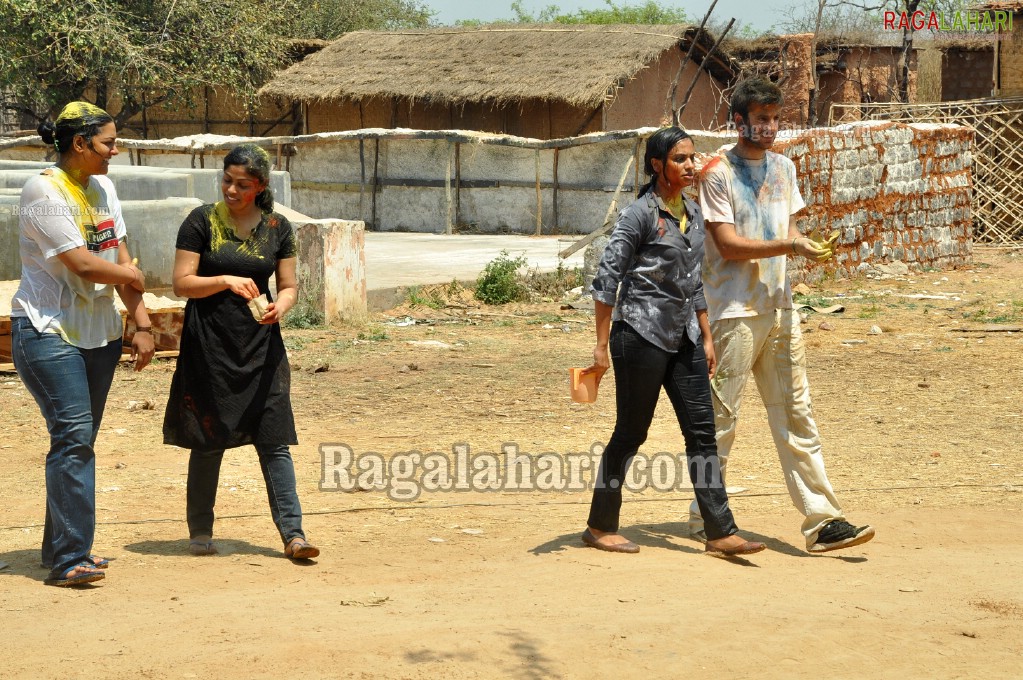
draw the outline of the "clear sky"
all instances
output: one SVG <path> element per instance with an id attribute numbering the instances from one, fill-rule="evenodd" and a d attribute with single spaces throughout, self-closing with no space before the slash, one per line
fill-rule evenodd
<path id="1" fill-rule="evenodd" d="M 759 31 L 770 30 L 773 25 L 784 20 L 783 10 L 794 5 L 799 6 L 806 5 L 809 0 L 718 0 L 713 16 L 720 22 L 735 16 L 737 21 L 750 25 Z M 511 0 L 424 0 L 424 4 L 436 11 L 435 21 L 441 24 L 452 24 L 459 19 L 476 19 L 487 21 L 512 18 Z M 523 0 L 523 7 L 534 15 L 548 5 L 557 5 L 565 14 L 581 9 L 598 9 L 607 7 L 605 0 Z M 662 6 L 674 6 L 683 8 L 696 24 L 700 21 L 710 5 L 710 0 L 658 0 Z M 642 5 L 644 0 L 614 0 L 617 5 Z"/>

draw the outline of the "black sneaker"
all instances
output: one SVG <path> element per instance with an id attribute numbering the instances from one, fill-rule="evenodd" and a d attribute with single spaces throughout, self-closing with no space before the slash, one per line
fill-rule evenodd
<path id="1" fill-rule="evenodd" d="M 875 536 L 875 530 L 870 526 L 855 527 L 844 520 L 834 520 L 822 528 L 819 532 L 815 543 L 807 549 L 812 553 L 821 553 L 854 546 L 868 542 Z"/>

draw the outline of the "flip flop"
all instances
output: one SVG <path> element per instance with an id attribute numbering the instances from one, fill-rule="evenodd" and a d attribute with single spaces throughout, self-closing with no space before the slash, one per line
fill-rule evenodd
<path id="1" fill-rule="evenodd" d="M 99 569 L 105 569 L 109 567 L 111 560 L 94 555 L 89 555 L 88 560 L 92 562 L 95 567 Z M 42 563 L 41 566 L 46 569 L 52 569 L 52 565 Z"/>
<path id="2" fill-rule="evenodd" d="M 286 556 L 291 559 L 310 559 L 319 556 L 320 550 L 307 542 L 302 537 L 296 537 L 289 542 L 284 551 Z"/>
<path id="3" fill-rule="evenodd" d="M 52 575 L 44 580 L 44 584 L 61 587 L 66 587 L 80 585 L 97 581 L 104 579 L 106 575 L 87 559 L 65 570 L 61 575 L 56 577 Z M 81 570 L 78 574 L 72 575 L 76 570 Z"/>

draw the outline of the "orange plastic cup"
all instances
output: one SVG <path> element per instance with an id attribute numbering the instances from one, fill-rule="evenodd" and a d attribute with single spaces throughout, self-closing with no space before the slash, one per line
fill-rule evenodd
<path id="1" fill-rule="evenodd" d="M 586 369 L 573 367 L 569 369 L 570 379 L 570 393 L 573 401 L 579 403 L 592 403 L 596 401 L 598 391 L 598 387 L 602 373 L 598 372 L 582 373 Z"/>

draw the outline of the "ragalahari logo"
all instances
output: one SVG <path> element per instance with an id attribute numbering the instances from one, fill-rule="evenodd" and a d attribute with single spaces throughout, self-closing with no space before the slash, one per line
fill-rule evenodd
<path id="1" fill-rule="evenodd" d="M 901 31 L 909 29 L 916 31 L 928 30 L 942 32 L 1006 33 L 1012 31 L 1013 12 L 1001 10 L 986 11 L 978 10 L 959 10 L 952 12 L 933 11 L 927 12 L 917 10 L 913 13 L 889 11 L 883 12 L 883 30 Z"/>

